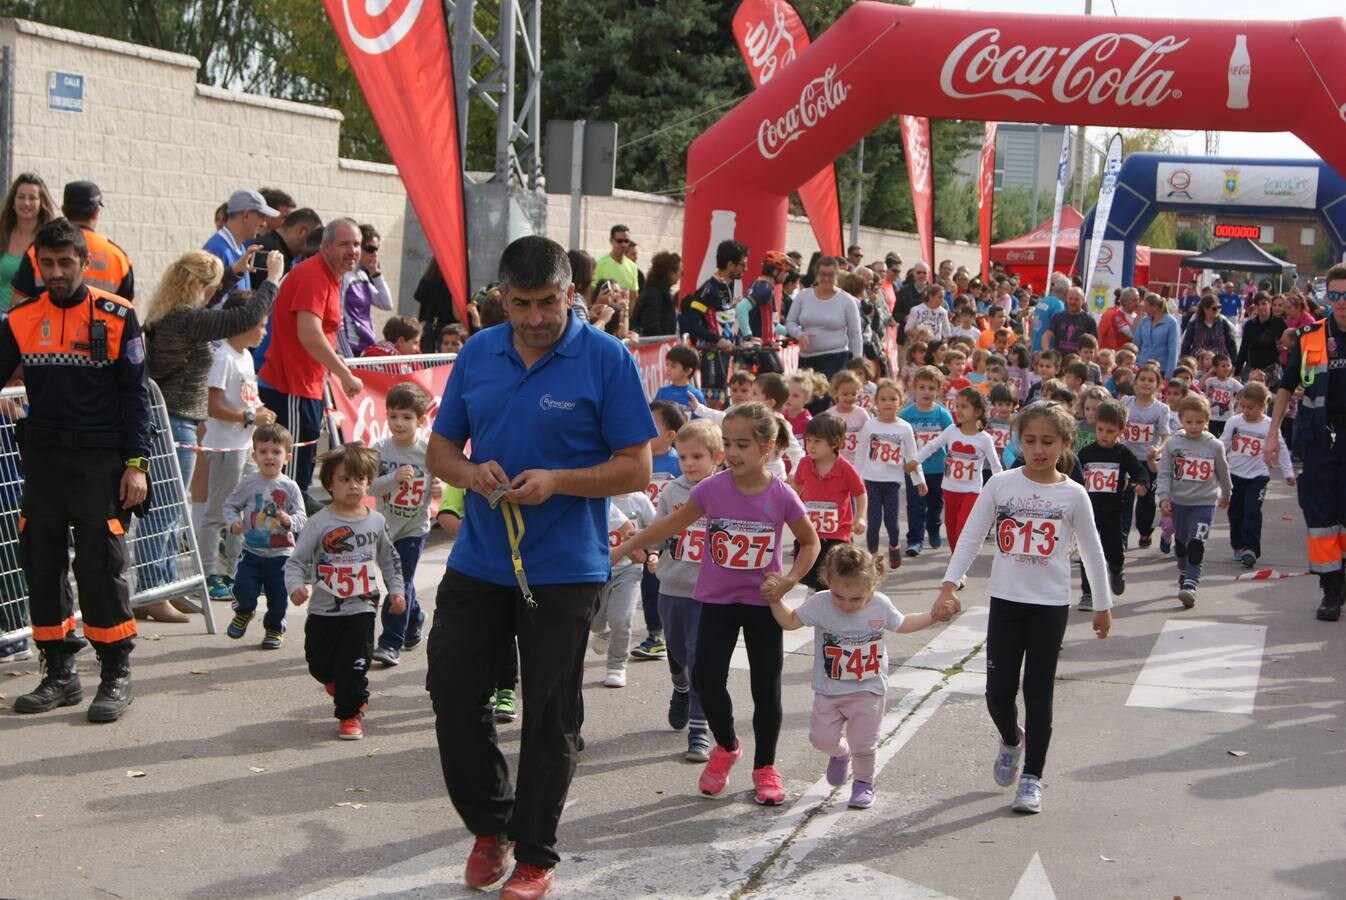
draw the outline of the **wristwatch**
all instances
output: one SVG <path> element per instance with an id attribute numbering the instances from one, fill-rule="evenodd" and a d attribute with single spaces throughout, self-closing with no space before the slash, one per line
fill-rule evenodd
<path id="1" fill-rule="evenodd" d="M 132 468 L 136 469 L 147 474 L 150 469 L 150 459 L 143 457 L 136 457 L 127 459 L 125 464 L 127 468 Z"/>
<path id="2" fill-rule="evenodd" d="M 244 411 L 244 421 L 245 427 L 253 427 L 255 420 L 255 413 L 250 407 Z"/>

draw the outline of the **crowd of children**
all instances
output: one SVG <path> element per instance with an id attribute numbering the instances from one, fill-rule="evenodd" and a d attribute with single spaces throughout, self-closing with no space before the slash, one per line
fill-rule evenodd
<path id="1" fill-rule="evenodd" d="M 827 380 L 812 371 L 731 375 L 726 409 L 711 409 L 693 382 L 702 361 L 689 345 L 671 347 L 652 411 L 659 426 L 648 490 L 613 498 L 609 526 L 613 568 L 593 621 L 594 649 L 606 659 L 605 686 L 625 687 L 628 660 L 666 658 L 672 682 L 667 721 L 686 737 L 686 759 L 704 765 L 698 785 L 707 796 L 721 794 L 744 747 L 735 729 L 727 670 L 741 634 L 751 672 L 754 797 L 768 806 L 785 800 L 775 752 L 781 725 L 782 631 L 808 625 L 816 631 L 810 742 L 827 755 L 826 779 L 838 787 L 851 779 L 850 806 L 863 809 L 875 800 L 874 757 L 886 695 L 885 631 L 912 632 L 958 613 L 962 580 L 989 533 L 994 549 L 990 589 L 988 709 L 1000 740 L 992 772 L 999 785 L 1017 785 L 1014 810 L 1040 811 L 1056 663 L 1072 597 L 1072 549 L 1082 562 L 1079 608 L 1093 613 L 1097 636 L 1107 637 L 1112 599 L 1125 591 L 1124 554 L 1133 523 L 1143 550 L 1160 527 L 1160 550 L 1176 557 L 1177 599 L 1193 607 L 1216 508 L 1227 506 L 1234 559 L 1252 567 L 1261 551 L 1261 502 L 1270 474 L 1262 455 L 1269 425 L 1265 384 L 1234 380 L 1227 355 L 1183 360 L 1167 382 L 1153 363 L 1136 366 L 1132 348 L 1102 353 L 1089 335 L 1064 359 L 1055 349 L 1032 354 L 1006 325 L 982 332 L 964 308 L 941 317 L 932 292 L 927 312 L 911 317 L 905 361 L 890 379 L 859 359 Z M 282 646 L 287 603 L 309 603 L 305 650 L 311 672 L 331 696 L 341 738 L 360 738 L 371 660 L 390 667 L 420 642 L 426 619 L 416 599 L 414 577 L 435 506 L 421 431 L 431 399 L 413 383 L 400 384 L 386 394 L 388 436 L 370 448 L 346 444 L 323 457 L 320 479 L 332 504 L 307 519 L 299 487 L 281 473 L 293 442 L 259 408 L 244 335 L 212 376 L 211 424 L 230 458 L 215 466 L 200 533 L 214 592 L 234 601 L 228 636 L 242 639 L 265 593 L 263 649 Z M 942 545 L 942 530 L 952 557 L 930 611 L 903 615 L 877 587 L 883 572 Z M 399 354 L 416 340 L 409 323 L 393 318 L 372 353 Z M 462 490 L 445 488 L 434 518 L 451 535 L 463 517 Z M 516 667 L 509 669 L 490 701 L 498 721 L 514 720 Z M 633 647 L 636 607 L 643 607 L 647 636 Z M 809 597 L 792 611 L 785 596 L 800 584 Z M 1016 702 L 1022 666 L 1025 718 L 1020 727 Z M 1278 474 L 1294 483 L 1290 461 L 1282 448 Z M 455 351 L 463 336 L 446 332 L 442 350 Z M 900 497 L 906 488 L 907 531 L 900 531 Z"/>

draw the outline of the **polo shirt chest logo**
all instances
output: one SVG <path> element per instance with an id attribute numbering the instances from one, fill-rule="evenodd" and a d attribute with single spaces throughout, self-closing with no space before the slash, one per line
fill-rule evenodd
<path id="1" fill-rule="evenodd" d="M 542 395 L 539 399 L 539 407 L 544 411 L 558 410 L 559 411 L 573 411 L 576 407 L 576 403 L 573 401 L 562 400 L 554 398 L 549 393 Z"/>

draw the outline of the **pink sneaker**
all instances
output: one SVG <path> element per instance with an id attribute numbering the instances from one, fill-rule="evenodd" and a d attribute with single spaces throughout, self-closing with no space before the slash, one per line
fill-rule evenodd
<path id="1" fill-rule="evenodd" d="M 783 803 L 785 799 L 785 793 L 779 772 L 773 765 L 767 765 L 752 771 L 752 777 L 755 788 L 755 800 L 760 805 L 774 806 Z"/>
<path id="2" fill-rule="evenodd" d="M 718 795 L 724 788 L 731 768 L 742 755 L 742 747 L 740 739 L 733 750 L 726 750 L 717 744 L 712 748 L 709 759 L 699 779 L 699 788 L 704 795 L 711 796 Z"/>

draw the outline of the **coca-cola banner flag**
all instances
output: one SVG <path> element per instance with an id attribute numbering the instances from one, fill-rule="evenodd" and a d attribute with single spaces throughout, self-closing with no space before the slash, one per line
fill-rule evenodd
<path id="1" fill-rule="evenodd" d="M 461 165 L 452 66 L 442 5 L 438 0 L 324 0 L 324 5 L 421 224 L 451 294 L 459 321 L 467 322 L 468 277 Z"/>
<path id="2" fill-rule="evenodd" d="M 992 231 L 992 212 L 993 208 L 996 126 L 996 122 L 987 122 L 980 155 L 978 185 L 979 232 L 981 270 L 982 278 L 988 277 L 990 272 L 990 251 Z"/>
<path id="3" fill-rule="evenodd" d="M 778 73 L 790 65 L 809 44 L 808 32 L 794 7 L 785 0 L 742 0 L 734 15 L 732 29 L 755 87 L 766 84 Z M 825 254 L 839 257 L 842 253 L 841 222 L 834 164 L 829 162 L 799 187 L 798 193 L 820 249 Z M 785 248 L 751 247 L 754 252 Z"/>
<path id="4" fill-rule="evenodd" d="M 1046 275 L 1049 283 L 1054 267 L 1056 253 L 1061 231 L 1061 220 L 1069 162 L 1070 146 L 1070 128 L 1062 128 L 1062 145 L 1057 170 L 1054 204 Z M 1037 209 L 1032 211 L 1032 217 L 1037 218 Z"/>
<path id="5" fill-rule="evenodd" d="M 1339 48 L 1346 44 L 1346 20 L 1327 18 L 1302 21 L 1183 20 L 1055 15 L 1048 19 L 1001 10 L 962 11 L 867 2 L 852 4 L 794 59 L 707 129 L 688 149 L 683 243 L 684 291 L 691 291 L 710 237 L 713 214 L 734 222 L 733 236 L 758 251 L 784 245 L 791 193 L 894 114 L 973 121 L 1019 121 L 1056 125 L 1154 129 L 1291 131 L 1300 137 L 1331 167 L 1346 172 L 1346 66 Z"/>
<path id="6" fill-rule="evenodd" d="M 921 248 L 922 260 L 930 271 L 934 270 L 933 190 L 931 171 L 931 155 L 929 119 L 904 115 L 900 117 L 902 143 L 907 164 L 915 220 Z"/>
<path id="7" fill-rule="evenodd" d="M 1089 244 L 1089 252 L 1085 280 L 1085 294 L 1097 313 L 1106 307 L 1107 298 L 1106 293 L 1100 298 L 1094 295 L 1094 278 L 1105 236 L 1122 161 L 1122 136 L 1117 132 L 1110 141 L 1102 175 Z"/>

